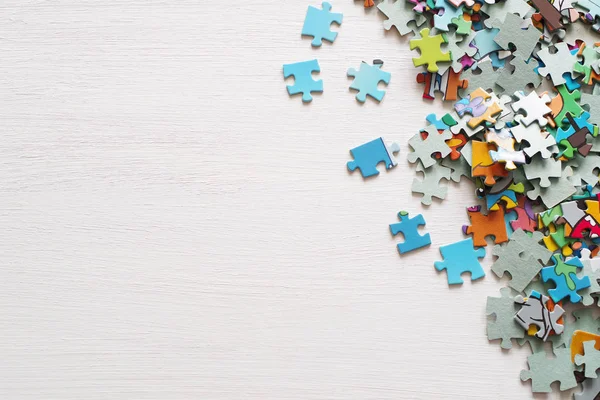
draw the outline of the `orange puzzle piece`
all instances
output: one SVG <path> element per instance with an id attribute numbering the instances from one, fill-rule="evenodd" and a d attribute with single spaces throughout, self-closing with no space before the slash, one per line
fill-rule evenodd
<path id="1" fill-rule="evenodd" d="M 494 243 L 497 244 L 507 242 L 508 238 L 504 216 L 504 209 L 502 208 L 496 211 L 489 211 L 487 215 L 482 214 L 480 205 L 466 209 L 471 222 L 471 226 L 463 226 L 463 232 L 468 235 L 472 235 L 473 239 L 473 243 L 475 247 L 483 247 L 488 245 L 485 239 L 488 236 L 494 236 Z"/>
<path id="2" fill-rule="evenodd" d="M 502 164 L 493 161 L 489 153 L 490 150 L 495 150 L 498 148 L 494 145 L 495 144 L 477 141 L 471 141 L 472 145 L 472 177 L 485 177 L 484 185 L 493 186 L 496 182 L 496 177 L 506 177 L 508 173 Z"/>

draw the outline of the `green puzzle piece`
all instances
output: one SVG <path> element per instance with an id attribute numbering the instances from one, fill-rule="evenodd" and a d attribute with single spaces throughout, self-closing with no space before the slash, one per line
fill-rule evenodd
<path id="1" fill-rule="evenodd" d="M 452 60 L 450 52 L 445 53 L 441 51 L 441 45 L 448 42 L 444 34 L 430 35 L 430 29 L 425 28 L 420 31 L 421 38 L 410 40 L 410 49 L 413 50 L 417 47 L 422 55 L 420 57 L 412 59 L 415 67 L 427 64 L 427 70 L 433 73 L 438 72 L 439 68 L 437 64 L 439 62 L 448 62 Z"/>

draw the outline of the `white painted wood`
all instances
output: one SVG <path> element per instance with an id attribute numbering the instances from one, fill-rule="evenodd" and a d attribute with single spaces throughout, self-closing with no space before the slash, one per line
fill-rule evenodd
<path id="1" fill-rule="evenodd" d="M 367 399 L 529 399 L 530 386 L 518 380 L 528 351 L 519 348 L 505 354 L 485 337 L 485 298 L 496 293 L 501 284 L 490 274 L 482 282 L 449 289 L 444 276 L 433 269 L 439 245 L 462 239 L 461 226 L 468 222 L 464 207 L 475 203 L 471 185 L 451 185 L 447 201 L 424 209 L 409 190 L 415 170 L 406 163 L 407 141 L 424 123 L 425 116 L 442 108 L 421 100 L 407 39 L 382 31 L 380 15 L 362 9 L 362 2 L 334 2 L 334 9 L 345 13 L 338 41 L 315 51 L 300 35 L 306 1 L 89 0 L 4 0 L 0 6 L 0 127 L 0 396 L 8 400 L 185 399 L 330 400 Z M 348 149 L 380 135 L 402 144 L 399 167 L 368 182 L 346 172 Z M 380 57 L 393 76 L 383 103 L 359 105 L 348 90 L 347 68 Z M 320 60 L 326 91 L 308 106 L 286 95 L 282 64 L 316 57 Z M 424 213 L 434 243 L 429 249 L 400 257 L 388 229 L 400 209 Z"/>

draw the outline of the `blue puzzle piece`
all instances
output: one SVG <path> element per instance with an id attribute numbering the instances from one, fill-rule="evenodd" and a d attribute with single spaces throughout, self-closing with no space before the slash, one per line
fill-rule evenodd
<path id="1" fill-rule="evenodd" d="M 499 34 L 499 29 L 494 28 L 492 29 L 484 29 L 477 32 L 473 42 L 473 44 L 477 47 L 478 51 L 475 55 L 475 60 L 480 60 L 489 54 L 495 51 L 502 50 L 502 49 L 493 39 Z"/>
<path id="2" fill-rule="evenodd" d="M 446 270 L 448 282 L 450 285 L 463 283 L 463 280 L 460 275 L 466 272 L 471 272 L 471 280 L 478 280 L 486 275 L 478 259 L 484 257 L 486 253 L 485 248 L 474 249 L 472 237 L 461 241 L 440 247 L 440 252 L 445 261 L 437 261 L 433 264 L 438 271 Z"/>
<path id="3" fill-rule="evenodd" d="M 314 80 L 312 77 L 312 72 L 320 72 L 320 68 L 317 59 L 308 61 L 300 62 L 292 64 L 284 64 L 283 67 L 284 78 L 287 78 L 293 75 L 295 80 L 294 85 L 288 85 L 287 88 L 289 96 L 301 93 L 303 102 L 309 102 L 313 100 L 311 92 L 323 92 L 323 80 Z"/>
<path id="4" fill-rule="evenodd" d="M 420 214 L 413 218 L 409 218 L 409 214 L 405 212 L 401 212 L 397 215 L 401 223 L 390 224 L 390 231 L 394 236 L 401 232 L 405 239 L 404 243 L 397 244 L 397 246 L 399 253 L 406 253 L 416 249 L 430 245 L 431 241 L 429 233 L 421 235 L 418 230 L 418 226 L 425 226 L 425 221 L 423 215 Z"/>
<path id="5" fill-rule="evenodd" d="M 590 117 L 590 112 L 583 112 L 578 118 L 573 118 L 577 125 L 581 128 L 587 127 L 589 131 L 594 137 L 598 135 L 598 127 L 587 121 Z M 573 134 L 575 133 L 575 129 L 568 123 L 568 119 L 565 119 L 563 126 L 568 126 L 568 129 L 564 129 L 563 127 L 559 128 L 556 134 L 555 140 L 558 144 L 562 140 L 567 139 Z"/>
<path id="6" fill-rule="evenodd" d="M 437 119 L 437 116 L 433 113 L 428 115 L 427 115 L 426 119 L 428 123 L 435 126 L 438 131 L 446 130 L 453 126 L 457 125 L 456 120 L 448 113 L 444 115 L 441 119 Z"/>
<path id="7" fill-rule="evenodd" d="M 399 152 L 400 148 L 398 144 L 393 142 L 391 146 L 386 146 L 383 138 L 379 138 L 350 150 L 350 152 L 354 160 L 347 162 L 347 167 L 349 171 L 354 171 L 358 168 L 364 178 L 380 174 L 376 167 L 381 162 L 385 163 L 386 169 L 390 169 L 398 164 L 393 155 L 393 153 Z"/>
<path id="8" fill-rule="evenodd" d="M 451 19 L 459 18 L 463 16 L 463 6 L 456 7 L 452 5 L 445 0 L 435 0 L 435 9 L 444 9 L 443 14 L 434 14 L 434 26 L 437 30 L 445 32 L 449 32 L 449 25 L 456 25 Z"/>
<path id="9" fill-rule="evenodd" d="M 372 65 L 362 62 L 359 71 L 353 68 L 348 69 L 347 75 L 355 78 L 350 88 L 359 91 L 356 95 L 356 98 L 359 102 L 364 103 L 368 95 L 381 102 L 386 92 L 378 89 L 378 83 L 383 82 L 387 85 L 391 78 L 391 74 L 381 70 L 382 63 Z"/>
<path id="10" fill-rule="evenodd" d="M 580 302 L 582 298 L 576 291 L 590 287 L 591 283 L 588 276 L 584 276 L 583 278 L 579 278 L 575 273 L 584 266 L 581 261 L 576 257 L 563 261 L 560 255 L 553 255 L 554 265 L 542 268 L 541 272 L 541 276 L 544 282 L 550 280 L 557 286 L 553 289 L 549 289 L 548 292 L 549 295 L 555 303 L 560 301 L 565 298 L 569 297 L 569 299 L 572 303 L 576 303 Z"/>
<path id="11" fill-rule="evenodd" d="M 337 38 L 337 32 L 330 31 L 331 24 L 334 23 L 341 25 L 343 18 L 343 14 L 339 13 L 331 13 L 330 11 L 332 7 L 330 3 L 326 2 L 322 2 L 322 10 L 309 5 L 302 30 L 302 36 L 310 36 L 314 37 L 311 44 L 315 47 L 318 47 L 322 45 L 322 40 L 326 40 L 332 42 Z"/>

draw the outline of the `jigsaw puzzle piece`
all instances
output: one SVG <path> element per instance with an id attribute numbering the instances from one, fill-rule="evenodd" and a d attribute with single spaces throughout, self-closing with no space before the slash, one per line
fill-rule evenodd
<path id="1" fill-rule="evenodd" d="M 452 133 L 448 130 L 439 133 L 435 126 L 429 125 L 422 131 L 427 134 L 425 138 L 420 133 L 413 136 L 408 142 L 412 150 L 407 156 L 407 160 L 411 163 L 415 163 L 419 160 L 424 168 L 428 168 L 434 165 L 437 161 L 431 156 L 435 153 L 439 153 L 441 158 L 448 156 L 451 152 L 451 149 L 446 142 L 452 138 Z"/>
<path id="2" fill-rule="evenodd" d="M 330 3 L 323 1 L 321 9 L 309 5 L 302 30 L 302 36 L 311 36 L 314 38 L 311 43 L 313 47 L 318 47 L 322 45 L 322 39 L 333 43 L 339 33 L 330 30 L 331 24 L 335 23 L 341 25 L 344 16 L 340 13 L 334 13 L 330 12 L 332 7 Z"/>
<path id="3" fill-rule="evenodd" d="M 475 250 L 473 246 L 473 241 L 471 237 L 462 241 L 440 247 L 440 252 L 445 261 L 435 261 L 435 268 L 439 271 L 446 270 L 448 282 L 451 285 L 464 283 L 461 275 L 466 272 L 470 272 L 472 281 L 485 277 L 485 273 L 478 259 L 485 257 L 485 249 L 481 248 Z"/>
<path id="4" fill-rule="evenodd" d="M 350 88 L 358 91 L 356 98 L 359 102 L 364 103 L 366 100 L 367 95 L 370 96 L 379 102 L 383 99 L 385 92 L 384 90 L 379 90 L 377 85 L 381 82 L 388 84 L 391 78 L 391 73 L 380 70 L 383 64 L 382 60 L 374 60 L 372 65 L 362 62 L 358 71 L 353 68 L 348 69 L 347 74 L 350 77 L 354 77 L 354 80 Z"/>
<path id="5" fill-rule="evenodd" d="M 593 341 L 596 350 L 600 350 L 600 335 L 580 330 L 576 330 L 573 334 L 570 347 L 571 351 L 571 356 L 573 363 L 575 360 L 575 355 L 584 355 L 584 342 Z"/>
<path id="6" fill-rule="evenodd" d="M 472 235 L 473 239 L 474 245 L 478 247 L 484 247 L 488 245 L 485 239 L 488 236 L 493 236 L 495 244 L 503 243 L 509 240 L 507 235 L 504 217 L 504 211 L 501 207 L 496 211 L 489 211 L 487 215 L 482 214 L 480 205 L 468 209 L 468 213 L 471 224 L 470 226 L 463 226 L 463 232 L 468 235 Z"/>
<path id="7" fill-rule="evenodd" d="M 486 315 L 495 317 L 495 320 L 487 322 L 487 330 L 488 340 L 492 340 L 501 339 L 501 348 L 506 349 L 512 348 L 512 339 L 519 339 L 524 338 L 524 329 L 516 323 L 514 316 L 518 310 L 518 305 L 515 303 L 514 298 L 511 294 L 511 289 L 505 287 L 500 289 L 501 297 L 487 297 L 486 311 Z"/>
<path id="8" fill-rule="evenodd" d="M 600 366 L 600 351 L 596 347 L 596 342 L 593 340 L 583 342 L 584 354 L 579 356 L 579 354 L 575 356 L 575 364 L 580 366 L 585 364 L 585 378 L 598 378 L 596 371 Z"/>
<path id="9" fill-rule="evenodd" d="M 377 7 L 388 19 L 383 22 L 384 29 L 389 30 L 394 26 L 402 37 L 403 36 L 413 31 L 409 24 L 414 23 L 416 28 L 421 27 L 426 20 L 424 16 L 414 12 L 410 2 L 403 0 L 396 0 L 392 2 L 386 0 L 380 3 Z"/>
<path id="10" fill-rule="evenodd" d="M 284 78 L 286 79 L 292 76 L 294 77 L 294 85 L 287 85 L 288 94 L 291 96 L 302 93 L 302 98 L 303 102 L 311 102 L 313 98 L 310 92 L 323 92 L 323 80 L 314 80 L 312 76 L 312 72 L 320 72 L 320 67 L 317 59 L 313 60 L 289 64 L 283 64 L 283 70 Z"/>
<path id="11" fill-rule="evenodd" d="M 556 286 L 556 288 L 548 290 L 548 293 L 554 302 L 557 302 L 568 297 L 572 303 L 577 303 L 583 299 L 576 291 L 589 287 L 591 284 L 589 277 L 585 276 L 579 279 L 576 272 L 584 266 L 578 258 L 571 258 L 563 261 L 559 255 L 553 256 L 554 261 L 554 265 L 542 268 L 541 275 L 544 282 L 551 280 Z"/>
<path id="12" fill-rule="evenodd" d="M 448 69 L 444 74 L 425 72 L 419 73 L 416 78 L 417 82 L 424 84 L 423 98 L 429 100 L 435 100 L 435 91 L 442 93 L 442 100 L 447 101 L 453 101 L 457 99 L 459 89 L 466 89 L 468 86 L 468 81 L 460 78 L 460 72 L 455 72 L 451 69 Z"/>
<path id="13" fill-rule="evenodd" d="M 551 310 L 548 306 L 549 298 L 541 294 L 536 291 L 532 291 L 529 297 L 524 298 L 520 295 L 516 297 L 514 301 L 522 307 L 514 317 L 515 321 L 525 330 L 529 330 L 532 324 L 538 327 L 535 336 L 544 341 L 547 340 L 551 333 L 561 334 L 564 330 L 564 326 L 558 322 L 564 313 L 564 311 L 559 305 L 555 305 Z"/>
<path id="14" fill-rule="evenodd" d="M 412 218 L 409 218 L 409 214 L 405 212 L 400 212 L 398 215 L 399 223 L 390 224 L 390 230 L 393 236 L 394 236 L 401 232 L 404 237 L 405 241 L 396 245 L 400 254 L 406 253 L 414 250 L 420 248 L 427 246 L 431 244 L 431 239 L 429 233 L 422 235 L 418 231 L 419 226 L 425 226 L 425 220 L 422 214 L 420 214 Z"/>
<path id="15" fill-rule="evenodd" d="M 490 151 L 494 151 L 498 148 L 493 144 L 471 140 L 472 156 L 472 177 L 484 177 L 485 179 L 484 183 L 488 186 L 493 186 L 496 182 L 496 177 L 504 177 L 508 176 L 508 172 L 506 170 L 501 164 L 494 162 L 490 155 Z"/>
<path id="16" fill-rule="evenodd" d="M 423 172 L 425 178 L 421 181 L 414 177 L 411 188 L 412 193 L 419 193 L 423 195 L 421 202 L 422 204 L 427 206 L 431 205 L 433 196 L 441 200 L 445 199 L 447 192 L 447 187 L 440 184 L 442 179 L 449 180 L 451 175 L 451 169 L 436 163 L 428 168 L 424 168 L 421 163 L 417 167 L 417 172 Z"/>
<path id="17" fill-rule="evenodd" d="M 451 56 L 449 52 L 441 52 L 441 45 L 447 42 L 445 36 L 441 34 L 434 35 L 430 35 L 430 29 L 425 28 L 420 31 L 420 38 L 412 39 L 410 41 L 410 49 L 413 50 L 418 48 L 421 54 L 421 56 L 417 58 L 413 58 L 413 63 L 415 67 L 427 64 L 427 71 L 434 73 L 439 70 L 438 62 L 451 62 Z"/>
<path id="18" fill-rule="evenodd" d="M 376 167 L 378 164 L 383 162 L 388 170 L 397 165 L 397 162 L 394 156 L 394 153 L 398 153 L 400 150 L 399 144 L 393 143 L 389 146 L 386 145 L 383 138 L 378 138 L 355 148 L 350 150 L 350 152 L 354 160 L 347 163 L 347 167 L 350 172 L 354 171 L 358 168 L 364 178 L 380 174 Z"/>

